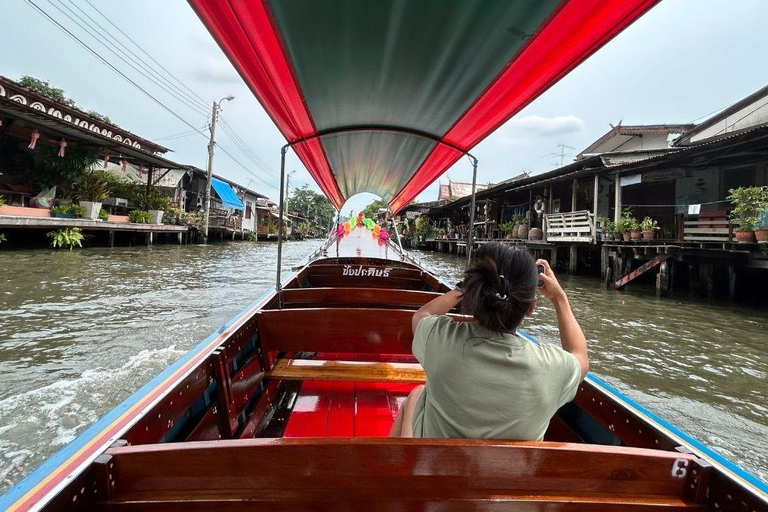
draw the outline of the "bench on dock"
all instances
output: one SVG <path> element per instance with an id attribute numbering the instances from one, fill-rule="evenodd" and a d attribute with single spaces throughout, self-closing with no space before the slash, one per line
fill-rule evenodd
<path id="1" fill-rule="evenodd" d="M 546 232 L 546 238 L 547 242 L 586 242 L 591 243 L 595 238 L 593 214 L 587 210 L 582 211 L 548 214 L 544 215 L 544 220 Z"/>

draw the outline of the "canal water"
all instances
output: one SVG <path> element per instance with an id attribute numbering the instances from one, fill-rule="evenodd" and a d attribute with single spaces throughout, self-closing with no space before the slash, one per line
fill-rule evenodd
<path id="1" fill-rule="evenodd" d="M 242 309 L 273 284 L 276 244 L 244 242 L 205 246 L 99 249 L 59 252 L 44 250 L 0 251 L 0 493 L 33 468 Z M 652 289 L 634 288 L 629 292 L 607 291 L 593 278 L 560 276 L 589 341 L 592 372 L 764 480 L 768 479 L 768 334 L 765 311 L 682 298 L 656 299 Z M 556 341 L 557 333 L 553 310 L 543 298 L 534 316 L 523 325 L 528 332 L 544 340 Z M 416 256 L 452 283 L 459 280 L 464 260 L 444 254 L 417 251 Z M 319 241 L 287 242 L 284 252 L 285 267 L 298 263 L 319 245 Z"/>

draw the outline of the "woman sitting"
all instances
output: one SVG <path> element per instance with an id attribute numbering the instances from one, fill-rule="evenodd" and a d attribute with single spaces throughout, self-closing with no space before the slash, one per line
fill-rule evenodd
<path id="1" fill-rule="evenodd" d="M 499 243 L 489 243 L 479 249 L 473 262 L 466 271 L 462 290 L 453 290 L 424 305 L 413 316 L 413 353 L 426 371 L 427 383 L 414 389 L 402 405 L 389 436 L 412 437 L 483 438 L 514 440 L 542 440 L 552 417 L 561 406 L 571 401 L 588 370 L 586 339 L 571 310 L 565 293 L 545 259 L 535 261 L 530 254 Z M 516 329 L 524 318 L 535 312 L 537 287 L 553 303 L 556 312 L 562 347 L 551 344 L 536 344 L 516 334 Z M 472 315 L 477 322 L 456 322 L 445 314 L 460 303 L 464 313 Z M 543 273 L 538 272 L 537 265 L 543 265 Z"/>

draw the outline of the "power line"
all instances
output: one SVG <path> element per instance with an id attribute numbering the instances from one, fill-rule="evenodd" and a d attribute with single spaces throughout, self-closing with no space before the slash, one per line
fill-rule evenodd
<path id="1" fill-rule="evenodd" d="M 158 65 L 167 74 L 182 85 L 188 92 L 175 85 L 172 81 L 168 79 L 160 72 L 155 69 L 142 58 L 120 41 L 115 39 L 114 43 L 120 46 L 122 52 L 126 52 L 136 58 L 132 60 L 141 64 L 143 68 L 150 72 L 159 79 L 163 80 L 168 86 L 173 88 L 177 93 L 183 96 L 192 103 L 202 107 L 207 114 L 207 102 L 195 93 L 168 71 L 157 63 L 152 57 L 113 23 L 104 14 L 89 3 L 89 5 L 122 34 Z M 101 25 L 73 0 L 68 0 L 71 4 L 96 26 L 95 30 L 101 30 Z"/>
<path id="2" fill-rule="evenodd" d="M 26 3 L 32 7 L 47 20 L 53 24 L 95 57 L 102 63 L 157 104 L 166 111 L 190 128 L 192 132 L 195 132 L 207 138 L 206 134 L 175 112 L 137 83 L 121 71 L 95 50 L 60 23 L 32 0 L 25 0 Z M 216 145 L 228 156 L 239 165 L 247 172 L 267 186 L 277 191 L 277 189 L 245 166 L 223 147 L 217 143 Z"/>
<path id="3" fill-rule="evenodd" d="M 144 70 L 129 62 L 123 55 L 137 64 L 141 65 L 129 55 L 125 54 L 116 44 L 109 39 L 105 40 L 116 49 L 114 49 L 106 44 L 103 39 L 94 34 L 94 28 L 86 21 L 68 7 L 60 0 L 56 1 L 69 12 L 66 12 L 51 0 L 47 0 L 49 4 L 56 9 L 78 27 L 131 68 L 188 107 L 194 110 L 199 114 L 204 115 L 208 110 L 193 103 L 150 75 Z M 73 18 L 73 16 L 77 17 L 80 21 Z M 122 55 L 117 52 L 122 52 Z"/>
<path id="4" fill-rule="evenodd" d="M 205 100 L 188 87 L 184 82 L 177 78 L 174 74 L 169 71 L 142 47 L 114 23 L 88 0 L 83 0 L 112 26 L 132 43 L 153 62 L 175 80 L 183 87 L 202 102 L 207 105 L 207 101 Z"/>
<path id="5" fill-rule="evenodd" d="M 242 153 L 255 165 L 273 177 L 277 178 L 277 172 L 272 169 L 252 151 L 235 131 L 232 127 L 220 119 L 221 125 L 224 132 Z"/>

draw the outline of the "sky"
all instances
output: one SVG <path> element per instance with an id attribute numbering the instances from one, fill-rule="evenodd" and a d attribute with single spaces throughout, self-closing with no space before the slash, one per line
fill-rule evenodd
<path id="1" fill-rule="evenodd" d="M 217 130 L 217 144 L 235 158 L 217 150 L 213 172 L 274 198 L 278 198 L 280 149 L 284 140 L 185 0 L 2 0 L 4 25 L 0 33 L 0 74 L 14 80 L 26 74 L 50 81 L 87 110 L 92 109 L 108 116 L 121 127 L 171 148 L 168 159 L 205 168 L 207 139 L 119 76 L 36 11 L 28 2 L 33 2 L 72 31 L 189 124 L 204 131 L 211 102 L 232 94 L 236 99 L 224 103 L 222 117 L 247 145 L 247 156 L 223 130 Z M 610 128 L 608 124 L 668 124 L 697 122 L 768 84 L 768 67 L 758 64 L 768 44 L 768 2 L 761 0 L 664 0 L 472 150 L 479 160 L 478 183 L 496 183 L 525 171 L 534 174 L 558 168 L 563 150 L 565 164 Z M 189 107 L 121 62 L 98 41 L 122 42 L 146 59 L 131 43 L 94 10 L 94 6 L 200 98 L 198 110 Z M 289 188 L 306 185 L 320 191 L 299 160 L 289 151 L 286 170 L 293 171 Z M 99 25 L 98 33 L 91 37 L 62 13 L 88 13 Z M 471 167 L 464 158 L 441 177 L 441 181 L 471 181 Z M 343 209 L 359 211 L 376 196 L 361 194 L 350 199 Z M 436 181 L 418 197 L 419 201 L 436 200 L 438 185 Z"/>

